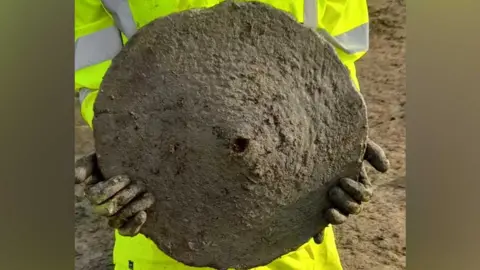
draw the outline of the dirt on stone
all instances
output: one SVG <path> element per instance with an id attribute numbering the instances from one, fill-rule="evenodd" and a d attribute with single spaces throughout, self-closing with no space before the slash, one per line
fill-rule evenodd
<path id="1" fill-rule="evenodd" d="M 178 13 L 157 20 L 141 29 L 114 60 L 103 81 L 95 106 L 95 144 L 102 173 L 107 177 L 125 173 L 135 181 L 145 184 L 157 200 L 142 231 L 170 256 L 188 265 L 243 269 L 265 264 L 286 253 L 297 248 L 326 226 L 322 213 L 329 206 L 324 192 L 339 177 L 357 177 L 363 158 L 367 133 L 366 108 L 362 97 L 355 90 L 348 73 L 330 46 L 312 30 L 302 26 L 287 14 L 263 4 L 225 2 L 213 8 Z"/>

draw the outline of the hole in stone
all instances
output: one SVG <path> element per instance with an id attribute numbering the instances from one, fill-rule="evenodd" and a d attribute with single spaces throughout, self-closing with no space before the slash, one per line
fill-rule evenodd
<path id="1" fill-rule="evenodd" d="M 244 138 L 240 137 L 239 137 L 234 140 L 233 150 L 236 152 L 242 153 L 243 152 L 248 148 L 249 144 L 249 139 Z"/>

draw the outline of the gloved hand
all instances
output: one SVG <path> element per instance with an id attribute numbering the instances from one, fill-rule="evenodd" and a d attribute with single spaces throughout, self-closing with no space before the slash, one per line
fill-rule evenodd
<path id="1" fill-rule="evenodd" d="M 327 210 L 325 214 L 328 222 L 334 225 L 336 225 L 344 223 L 349 215 L 353 214 L 357 214 L 362 210 L 361 203 L 363 202 L 367 202 L 371 199 L 373 190 L 371 182 L 369 180 L 364 167 L 362 165 L 362 169 L 358 177 L 358 180 L 347 178 L 340 179 L 338 184 L 330 189 L 328 195 L 333 207 Z M 378 145 L 369 139 L 368 138 L 366 151 L 364 159 L 378 171 L 384 173 L 389 169 L 389 162 L 382 148 Z M 320 244 L 323 240 L 323 231 L 314 236 L 315 243 Z"/>
<path id="2" fill-rule="evenodd" d="M 75 163 L 75 183 L 85 183 L 85 195 L 94 207 L 94 212 L 108 218 L 110 227 L 117 229 L 120 235 L 129 236 L 135 236 L 147 219 L 147 215 L 145 210 L 152 206 L 154 202 L 154 196 L 150 193 L 146 192 L 145 187 L 137 183 L 132 183 L 130 179 L 124 175 L 116 176 L 105 180 L 99 172 L 95 152 L 78 159 Z"/>

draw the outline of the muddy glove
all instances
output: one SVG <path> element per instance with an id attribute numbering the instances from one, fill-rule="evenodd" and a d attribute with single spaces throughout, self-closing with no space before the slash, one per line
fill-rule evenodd
<path id="1" fill-rule="evenodd" d="M 332 207 L 326 211 L 325 215 L 328 222 L 334 225 L 336 225 L 344 223 L 349 215 L 354 214 L 358 214 L 361 210 L 361 202 L 367 202 L 371 199 L 373 191 L 371 182 L 369 180 L 364 167 L 362 165 L 362 169 L 358 178 L 358 180 L 347 178 L 340 179 L 339 184 L 331 188 L 328 194 Z M 366 151 L 364 159 L 378 171 L 385 174 L 389 167 L 389 162 L 382 148 L 368 138 Z M 323 231 L 313 237 L 316 243 L 321 243 L 323 240 Z"/>
<path id="2" fill-rule="evenodd" d="M 135 236 L 147 219 L 147 215 L 145 210 L 152 206 L 154 202 L 153 195 L 145 191 L 145 187 L 141 185 L 134 183 L 125 175 L 116 176 L 109 179 L 104 179 L 99 172 L 95 152 L 80 158 L 75 163 L 75 183 L 85 183 L 85 196 L 91 202 L 94 207 L 94 212 L 108 218 L 109 224 L 112 228 L 118 229 L 119 234 L 126 236 Z"/>

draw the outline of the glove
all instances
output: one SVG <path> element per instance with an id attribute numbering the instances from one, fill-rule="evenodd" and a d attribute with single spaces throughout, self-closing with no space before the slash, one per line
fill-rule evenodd
<path id="1" fill-rule="evenodd" d="M 363 202 L 367 202 L 371 199 L 373 192 L 372 185 L 367 176 L 364 165 L 362 168 L 357 181 L 353 179 L 347 178 L 340 179 L 338 185 L 334 186 L 329 190 L 328 195 L 330 201 L 332 205 L 325 213 L 326 220 L 331 224 L 336 225 L 344 223 L 350 214 L 357 214 L 362 210 L 361 203 Z M 382 148 L 378 145 L 369 139 L 368 140 L 364 160 L 366 161 L 379 172 L 384 173 L 389 169 L 389 162 Z M 315 243 L 320 244 L 323 240 L 323 231 L 314 236 Z"/>
<path id="2" fill-rule="evenodd" d="M 91 153 L 79 159 L 75 162 L 75 183 L 81 183 L 85 184 L 85 196 L 92 204 L 95 213 L 107 217 L 109 226 L 118 230 L 119 234 L 125 236 L 134 236 L 138 234 L 147 217 L 145 210 L 151 207 L 154 202 L 154 198 L 152 194 L 147 192 L 144 186 L 133 182 L 127 176 L 123 175 L 115 176 L 109 179 L 104 179 L 99 172 L 95 153 Z"/>

